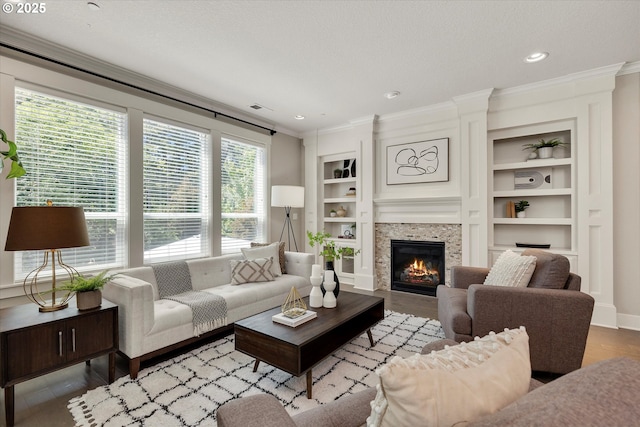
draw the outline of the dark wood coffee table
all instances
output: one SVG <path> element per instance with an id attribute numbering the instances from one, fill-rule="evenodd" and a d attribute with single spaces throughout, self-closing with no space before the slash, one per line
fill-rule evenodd
<path id="1" fill-rule="evenodd" d="M 234 326 L 235 334 L 235 349 L 257 359 L 254 366 L 254 373 L 262 361 L 298 377 L 306 372 L 307 384 L 307 398 L 312 398 L 312 368 L 342 346 L 366 331 L 372 347 L 374 343 L 370 330 L 376 323 L 384 318 L 384 298 L 345 292 L 340 292 L 337 307 L 332 309 L 320 308 L 308 308 L 317 312 L 317 317 L 295 328 L 273 322 L 271 316 L 281 312 L 280 306 L 236 322 Z M 304 299 L 308 306 L 308 298 Z"/>

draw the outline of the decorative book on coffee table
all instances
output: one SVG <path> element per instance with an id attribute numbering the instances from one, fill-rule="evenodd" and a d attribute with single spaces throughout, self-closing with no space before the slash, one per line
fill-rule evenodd
<path id="1" fill-rule="evenodd" d="M 279 323 L 287 326 L 294 327 L 298 326 L 317 317 L 316 312 L 308 310 L 303 314 L 293 318 L 287 316 L 282 313 L 277 314 L 272 316 L 272 320 L 277 323 Z"/>

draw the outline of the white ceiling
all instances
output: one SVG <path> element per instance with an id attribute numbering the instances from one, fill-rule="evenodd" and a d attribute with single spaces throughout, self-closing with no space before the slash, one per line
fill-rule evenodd
<path id="1" fill-rule="evenodd" d="M 85 1 L 47 0 L 45 14 L 0 13 L 1 24 L 132 71 L 206 97 L 294 133 L 337 126 L 375 114 L 384 115 L 448 101 L 457 96 L 491 88 L 501 89 L 554 78 L 617 63 L 640 61 L 640 1 L 250 1 L 131 1 L 93 0 L 101 9 L 93 12 Z M 523 57 L 538 50 L 550 52 L 549 58 L 541 63 L 524 64 Z M 383 98 L 384 92 L 399 90 L 402 96 L 391 100 Z M 256 112 L 248 107 L 256 102 L 268 108 Z M 304 115 L 306 120 L 294 120 L 296 114 Z"/>

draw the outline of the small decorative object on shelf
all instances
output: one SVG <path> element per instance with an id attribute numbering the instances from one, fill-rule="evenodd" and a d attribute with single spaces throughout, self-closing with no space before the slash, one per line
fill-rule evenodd
<path id="1" fill-rule="evenodd" d="M 553 149 L 558 146 L 565 145 L 569 144 L 561 141 L 557 138 L 553 138 L 548 140 L 540 139 L 538 143 L 532 143 L 523 145 L 523 150 L 533 150 L 536 156 L 529 155 L 529 159 L 533 159 L 538 158 L 542 159 L 551 158 L 553 155 Z"/>
<path id="2" fill-rule="evenodd" d="M 345 217 L 347 214 L 347 210 L 342 206 L 340 206 L 336 212 L 337 216 L 340 217 Z"/>
<path id="3" fill-rule="evenodd" d="M 333 209 L 331 209 L 330 214 L 331 217 L 336 217 L 337 214 L 335 210 Z"/>
<path id="4" fill-rule="evenodd" d="M 285 301 L 281 307 L 283 316 L 294 319 L 303 315 L 306 313 L 307 307 L 300 295 L 295 287 L 292 287 Z"/>
<path id="5" fill-rule="evenodd" d="M 343 173 L 342 169 L 334 169 L 333 174 L 334 174 L 334 178 L 337 179 L 342 178 L 342 173 Z"/>
<path id="6" fill-rule="evenodd" d="M 350 196 L 351 197 L 356 196 L 356 191 L 355 187 L 350 187 L 348 191 L 346 192 L 346 196 Z"/>
<path id="7" fill-rule="evenodd" d="M 516 216 L 519 218 L 525 218 L 526 216 L 525 210 L 530 206 L 528 201 L 524 200 L 521 200 L 516 203 L 515 204 L 515 208 Z"/>
<path id="8" fill-rule="evenodd" d="M 334 271 L 328 270 L 325 273 L 324 281 L 323 285 L 326 291 L 324 295 L 323 303 L 323 307 L 328 308 L 335 308 L 337 304 L 336 297 L 333 292 L 337 283 L 334 280 Z"/>
<path id="9" fill-rule="evenodd" d="M 310 278 L 311 283 L 313 287 L 309 295 L 309 306 L 313 308 L 322 307 L 323 303 L 323 295 L 320 287 L 323 281 L 322 274 L 321 266 L 318 264 L 312 264 L 312 274 Z"/>

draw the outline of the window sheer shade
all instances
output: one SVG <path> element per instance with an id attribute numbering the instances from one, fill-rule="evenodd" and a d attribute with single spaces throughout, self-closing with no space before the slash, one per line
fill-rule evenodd
<path id="1" fill-rule="evenodd" d="M 266 155 L 263 147 L 223 138 L 221 150 L 221 188 L 222 236 L 221 247 L 222 253 L 228 253 L 239 252 L 241 248 L 250 247 L 250 242 L 254 241 L 265 242 L 267 237 L 265 222 L 266 222 L 265 191 L 266 174 L 265 159 Z"/>
<path id="2" fill-rule="evenodd" d="M 144 263 L 150 263 L 210 256 L 209 233 L 209 187 L 210 161 L 208 135 L 205 133 L 149 119 L 144 119 Z"/>
<path id="3" fill-rule="evenodd" d="M 84 208 L 91 245 L 87 247 L 63 250 L 64 261 L 81 271 L 94 271 L 126 265 L 126 248 L 125 229 L 126 225 L 125 164 L 125 140 L 126 118 L 124 112 L 78 102 L 23 88 L 15 88 L 16 139 L 27 174 L 16 181 L 16 206 L 44 206 L 49 198 L 56 206 L 80 206 Z M 15 253 L 14 274 L 16 281 L 21 280 L 42 262 L 42 251 L 28 251 Z"/>

